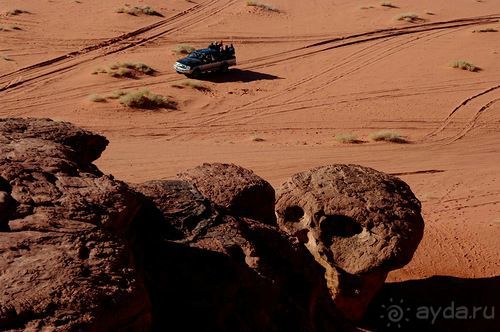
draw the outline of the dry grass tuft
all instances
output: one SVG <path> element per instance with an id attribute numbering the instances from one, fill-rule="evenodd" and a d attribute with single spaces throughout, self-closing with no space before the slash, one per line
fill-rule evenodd
<path id="1" fill-rule="evenodd" d="M 26 13 L 29 13 L 29 11 L 18 9 L 12 9 L 14 10 L 10 10 L 6 12 L 6 16 L 15 16 Z"/>
<path id="2" fill-rule="evenodd" d="M 400 8 L 396 6 L 389 2 L 382 2 L 380 5 L 384 7 L 393 8 Z"/>
<path id="3" fill-rule="evenodd" d="M 494 32 L 498 32 L 498 30 L 494 28 L 484 28 L 482 29 L 474 30 L 471 32 L 475 33 L 479 33 Z"/>
<path id="4" fill-rule="evenodd" d="M 105 97 L 104 97 L 96 94 L 92 94 L 88 97 L 90 101 L 95 102 L 105 102 L 107 101 Z"/>
<path id="5" fill-rule="evenodd" d="M 127 92 L 118 98 L 120 103 L 130 108 L 151 109 L 165 108 L 168 109 L 176 109 L 178 104 L 174 101 L 164 96 L 155 94 L 151 92 L 147 89 L 137 91 L 133 92 Z"/>
<path id="6" fill-rule="evenodd" d="M 408 143 L 408 141 L 399 134 L 397 132 L 387 131 L 384 130 L 382 131 L 375 132 L 369 135 L 372 140 L 375 141 L 383 141 L 395 143 Z"/>
<path id="7" fill-rule="evenodd" d="M 395 17 L 396 20 L 409 22 L 412 23 L 420 21 L 422 21 L 424 20 L 417 15 L 418 14 L 412 13 L 403 13 L 405 14 L 401 14 Z"/>
<path id="8" fill-rule="evenodd" d="M 118 99 L 121 104 L 131 108 L 146 109 L 177 109 L 177 103 L 167 97 L 160 95 L 155 94 L 151 92 L 147 89 L 136 91 L 127 91 L 117 90 L 107 95 L 101 96 L 102 95 L 93 94 L 89 96 L 89 99 L 94 102 L 105 102 L 109 99 L 115 100 Z"/>
<path id="9" fill-rule="evenodd" d="M 9 25 L 11 26 L 0 26 L 0 31 L 5 31 L 18 30 L 18 31 L 23 29 L 19 27 L 14 25 Z"/>
<path id="10" fill-rule="evenodd" d="M 480 70 L 480 68 L 473 64 L 465 61 L 459 60 L 457 61 L 451 62 L 450 65 L 451 67 L 469 71 L 474 72 L 476 72 Z"/>
<path id="11" fill-rule="evenodd" d="M 276 12 L 280 12 L 281 11 L 272 5 L 258 2 L 259 1 L 248 0 L 246 3 L 247 6 L 251 6 L 259 8 L 264 10 Z"/>
<path id="12" fill-rule="evenodd" d="M 92 74 L 106 73 L 113 77 L 119 78 L 123 77 L 134 78 L 141 74 L 149 75 L 153 75 L 156 71 L 154 69 L 143 63 L 123 62 L 117 62 L 112 64 L 106 69 L 101 68 L 97 68 Z"/>
<path id="13" fill-rule="evenodd" d="M 358 139 L 356 135 L 348 133 L 343 133 L 335 135 L 335 140 L 340 143 L 349 144 L 357 144 L 362 143 L 362 141 Z"/>
<path id="14" fill-rule="evenodd" d="M 136 6 L 132 7 L 125 5 L 125 7 L 122 7 L 116 10 L 116 13 L 125 13 L 133 16 L 137 16 L 142 14 L 146 15 L 163 17 L 163 15 L 149 6 L 142 7 L 138 7 Z"/>
<path id="15" fill-rule="evenodd" d="M 185 54 L 185 55 L 189 54 L 195 50 L 195 48 L 190 45 L 184 44 L 179 44 L 171 51 L 175 52 L 177 54 Z"/>
<path id="16" fill-rule="evenodd" d="M 128 93 L 122 90 L 117 90 L 115 91 L 114 91 L 110 94 L 106 95 L 106 98 L 109 99 L 118 99 L 123 96 L 127 94 Z"/>
<path id="17" fill-rule="evenodd" d="M 7 61 L 14 61 L 13 59 L 7 56 L 1 55 L 0 54 L 0 59 Z"/>

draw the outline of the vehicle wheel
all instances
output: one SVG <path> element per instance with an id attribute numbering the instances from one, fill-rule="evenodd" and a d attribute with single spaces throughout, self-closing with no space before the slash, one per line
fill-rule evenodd
<path id="1" fill-rule="evenodd" d="M 219 70 L 221 73 L 225 73 L 229 71 L 229 65 L 226 63 L 222 64 L 222 65 Z"/>
<path id="2" fill-rule="evenodd" d="M 194 70 L 191 75 L 193 78 L 197 78 L 201 76 L 201 73 L 200 68 L 199 70 L 198 68 Z"/>

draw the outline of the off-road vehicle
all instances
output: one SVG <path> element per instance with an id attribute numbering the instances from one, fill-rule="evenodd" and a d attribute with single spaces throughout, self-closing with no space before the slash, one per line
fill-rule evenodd
<path id="1" fill-rule="evenodd" d="M 199 77 L 202 73 L 211 72 L 224 72 L 228 71 L 229 67 L 236 65 L 235 49 L 232 44 L 224 46 L 222 43 L 211 43 L 208 48 L 193 51 L 186 57 L 178 60 L 173 66 L 177 73 L 183 74 L 189 77 Z"/>

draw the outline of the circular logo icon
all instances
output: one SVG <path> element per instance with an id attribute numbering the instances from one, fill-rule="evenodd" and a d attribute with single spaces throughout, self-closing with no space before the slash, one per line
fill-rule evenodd
<path id="1" fill-rule="evenodd" d="M 405 317 L 406 312 L 410 311 L 410 308 L 404 308 L 403 300 L 401 300 L 396 304 L 392 297 L 389 300 L 390 303 L 387 305 L 381 305 L 385 312 L 379 317 L 388 319 L 387 327 L 391 327 L 393 325 L 399 328 L 401 327 L 403 322 L 408 322 L 409 318 Z"/>

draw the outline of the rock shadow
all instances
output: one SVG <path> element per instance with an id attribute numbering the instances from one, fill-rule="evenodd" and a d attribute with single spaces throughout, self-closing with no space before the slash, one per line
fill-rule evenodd
<path id="1" fill-rule="evenodd" d="M 390 283 L 386 284 L 370 305 L 364 320 L 361 325 L 371 331 L 497 331 L 500 324 L 500 276 L 488 278 L 468 279 L 445 276 L 434 276 L 426 279 Z"/>

